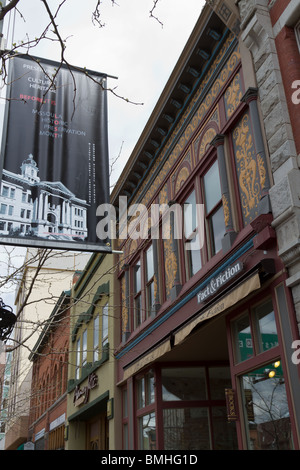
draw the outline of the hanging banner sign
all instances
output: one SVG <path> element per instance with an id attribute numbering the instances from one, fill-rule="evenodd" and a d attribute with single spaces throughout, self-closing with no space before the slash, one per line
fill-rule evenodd
<path id="1" fill-rule="evenodd" d="M 97 206 L 109 203 L 109 175 L 107 119 L 106 75 L 80 70 L 61 67 L 58 63 L 25 56 L 16 56 L 10 60 L 10 75 L 2 139 L 1 158 L 2 179 L 0 201 L 0 243 L 58 249 L 69 249 L 83 251 L 111 251 L 109 240 L 101 240 L 97 237 L 96 228 L 100 218 L 96 216 Z"/>

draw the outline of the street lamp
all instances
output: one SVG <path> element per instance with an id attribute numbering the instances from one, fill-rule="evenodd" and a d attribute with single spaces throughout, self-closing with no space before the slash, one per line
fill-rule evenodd
<path id="1" fill-rule="evenodd" d="M 0 297 L 0 341 L 4 341 L 8 338 L 12 331 L 15 323 L 16 321 L 16 317 L 14 313 L 13 312 L 11 307 L 5 305 L 2 299 Z"/>

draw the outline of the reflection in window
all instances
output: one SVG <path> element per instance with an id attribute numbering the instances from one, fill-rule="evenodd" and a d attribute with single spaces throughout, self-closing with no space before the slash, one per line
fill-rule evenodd
<path id="1" fill-rule="evenodd" d="M 95 362 L 99 360 L 99 314 L 95 317 L 94 321 L 93 338 L 93 361 Z"/>
<path id="2" fill-rule="evenodd" d="M 153 403 L 154 403 L 155 399 L 154 376 L 152 369 L 148 372 L 144 376 L 137 380 L 137 385 L 138 405 L 138 409 L 142 408 Z"/>
<path id="3" fill-rule="evenodd" d="M 233 326 L 234 341 L 235 353 L 235 358 L 236 362 L 241 362 L 253 356 L 253 345 L 251 333 L 249 317 L 248 314 L 246 314 L 234 321 Z"/>
<path id="4" fill-rule="evenodd" d="M 155 300 L 154 295 L 154 267 L 153 250 L 153 246 L 151 245 L 146 252 L 146 317 L 149 317 L 154 311 Z"/>
<path id="5" fill-rule="evenodd" d="M 142 320 L 142 315 L 141 294 L 141 268 L 140 261 L 138 261 L 134 267 L 134 328 L 138 327 L 141 324 Z"/>
<path id="6" fill-rule="evenodd" d="M 199 400 L 207 398 L 206 389 L 205 372 L 205 368 L 171 368 L 167 369 L 162 369 L 161 373 L 162 387 L 162 396 L 164 401 L 170 401 Z"/>
<path id="7" fill-rule="evenodd" d="M 225 395 L 225 388 L 231 388 L 231 382 L 230 367 L 218 367 L 214 366 L 209 368 L 209 373 L 210 395 L 211 400 L 223 400 Z"/>
<path id="8" fill-rule="evenodd" d="M 201 256 L 198 225 L 199 223 L 197 215 L 197 209 L 195 191 L 193 191 L 188 198 L 184 201 L 184 237 L 185 243 L 184 243 L 186 263 L 187 269 L 187 276 L 190 278 L 197 272 L 202 268 Z"/>
<path id="9" fill-rule="evenodd" d="M 145 407 L 145 378 L 143 377 L 137 381 L 137 385 L 138 401 L 138 409 L 141 408 Z"/>
<path id="10" fill-rule="evenodd" d="M 104 347 L 108 342 L 108 304 L 107 304 L 103 307 L 102 314 L 102 347 Z"/>
<path id="11" fill-rule="evenodd" d="M 241 383 L 244 403 L 248 448 L 254 450 L 286 450 L 293 449 L 291 431 L 291 425 L 284 378 L 282 369 L 279 361 L 253 371 L 242 376 Z"/>
<path id="12" fill-rule="evenodd" d="M 86 329 L 83 333 L 82 338 L 82 366 L 84 366 L 87 362 L 87 331 Z"/>
<path id="13" fill-rule="evenodd" d="M 209 235 L 211 246 L 211 255 L 216 254 L 222 247 L 221 241 L 225 233 L 225 224 L 221 190 L 218 163 L 216 160 L 215 162 L 207 172 L 203 178 L 204 182 L 206 216 L 208 225 Z"/>
<path id="14" fill-rule="evenodd" d="M 139 450 L 156 450 L 156 427 L 155 412 L 145 415 L 139 419 Z"/>
<path id="15" fill-rule="evenodd" d="M 208 414 L 208 409 L 204 407 L 202 408 L 163 409 L 164 440 L 164 450 L 210 450 L 210 438 Z"/>
<path id="16" fill-rule="evenodd" d="M 80 375 L 80 359 L 81 353 L 80 342 L 80 338 L 79 338 L 76 343 L 76 363 L 75 378 L 78 379 L 79 379 Z"/>
<path id="17" fill-rule="evenodd" d="M 255 317 L 257 328 L 258 339 L 259 353 L 270 349 L 278 345 L 278 337 L 276 325 L 275 320 L 275 316 L 271 300 L 265 303 L 254 309 Z"/>
<path id="18" fill-rule="evenodd" d="M 238 448 L 237 437 L 236 430 L 234 425 L 228 421 L 227 416 L 227 411 L 226 407 L 219 406 L 212 408 L 212 420 L 213 432 L 214 446 L 214 450 L 234 450 Z"/>

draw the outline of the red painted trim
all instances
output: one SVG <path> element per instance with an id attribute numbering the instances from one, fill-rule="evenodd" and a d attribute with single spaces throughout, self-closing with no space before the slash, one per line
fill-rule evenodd
<path id="1" fill-rule="evenodd" d="M 226 320 L 228 348 L 231 368 L 232 384 L 237 396 L 240 397 L 239 388 L 239 376 L 253 369 L 256 369 L 267 363 L 273 362 L 278 358 L 280 358 L 285 376 L 286 382 L 286 390 L 290 413 L 294 444 L 296 450 L 300 449 L 297 437 L 296 425 L 293 410 L 292 400 L 290 390 L 288 369 L 286 363 L 285 353 L 284 353 L 282 336 L 277 307 L 275 288 L 284 282 L 286 275 L 285 273 L 275 280 L 266 288 L 262 288 L 258 294 L 251 299 L 251 305 L 242 306 L 227 316 Z M 260 303 L 271 297 L 274 310 L 278 336 L 279 345 L 269 350 L 260 353 L 255 350 L 256 346 L 253 340 L 253 347 L 254 353 L 253 357 L 239 363 L 235 363 L 233 345 L 233 340 L 231 328 L 231 322 L 241 314 L 247 311 L 250 312 L 253 306 Z M 244 448 L 246 444 L 243 426 L 244 428 L 243 406 L 238 398 L 239 415 L 240 419 L 237 422 L 238 438 L 240 448 Z M 251 331 L 254 331 L 253 319 L 250 315 L 251 321 Z M 289 308 L 289 315 L 293 314 Z"/>

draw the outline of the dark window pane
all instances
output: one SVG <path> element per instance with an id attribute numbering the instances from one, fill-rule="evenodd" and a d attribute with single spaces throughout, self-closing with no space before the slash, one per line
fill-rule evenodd
<path id="1" fill-rule="evenodd" d="M 199 400 L 207 398 L 205 375 L 205 368 L 166 368 L 161 371 L 162 379 L 162 395 L 164 401 Z"/>
<path id="2" fill-rule="evenodd" d="M 210 436 L 209 429 L 208 410 L 205 407 L 201 408 L 163 409 L 164 442 L 164 450 L 210 450 Z"/>
<path id="3" fill-rule="evenodd" d="M 211 217 L 212 240 L 213 246 L 213 254 L 216 254 L 222 247 L 222 239 L 225 233 L 225 224 L 223 206 L 221 206 Z"/>

